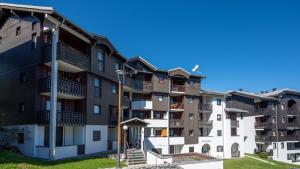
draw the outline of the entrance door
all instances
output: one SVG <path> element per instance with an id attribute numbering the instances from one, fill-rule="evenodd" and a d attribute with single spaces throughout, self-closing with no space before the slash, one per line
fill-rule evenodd
<path id="1" fill-rule="evenodd" d="M 239 146 L 239 144 L 238 143 L 234 143 L 231 148 L 232 159 L 233 158 L 240 157 Z"/>
<path id="2" fill-rule="evenodd" d="M 56 147 L 63 146 L 63 127 L 57 127 L 56 130 Z M 49 132 L 50 134 L 49 126 L 45 126 L 44 129 L 44 145 L 45 147 L 49 147 L 49 142 L 50 136 Z"/>

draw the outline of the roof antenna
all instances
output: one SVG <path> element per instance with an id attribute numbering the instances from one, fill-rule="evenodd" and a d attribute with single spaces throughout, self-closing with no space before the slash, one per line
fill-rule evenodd
<path id="1" fill-rule="evenodd" d="M 196 64 L 192 70 L 193 73 L 203 74 L 199 71 L 200 69 L 200 68 L 198 64 L 197 65 Z"/>

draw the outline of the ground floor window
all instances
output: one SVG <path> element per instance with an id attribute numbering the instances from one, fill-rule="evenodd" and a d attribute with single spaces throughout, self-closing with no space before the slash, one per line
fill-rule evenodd
<path id="1" fill-rule="evenodd" d="M 94 131 L 93 132 L 93 141 L 100 141 L 101 139 L 101 134 L 100 130 L 96 130 Z"/>
<path id="2" fill-rule="evenodd" d="M 18 144 L 24 144 L 24 133 L 18 133 Z"/>

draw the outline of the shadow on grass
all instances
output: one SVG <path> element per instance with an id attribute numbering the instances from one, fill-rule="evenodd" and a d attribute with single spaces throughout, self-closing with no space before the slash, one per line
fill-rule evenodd
<path id="1" fill-rule="evenodd" d="M 31 158 L 22 156 L 22 155 L 6 151 L 0 151 L 0 165 L 11 164 L 16 164 L 16 165 L 25 163 L 31 165 L 35 167 L 49 167 L 59 165 L 68 164 L 72 165 L 72 163 L 82 162 L 85 163 L 80 165 L 100 165 L 99 167 L 103 166 L 107 167 L 112 166 L 112 168 L 115 164 L 115 161 L 112 159 L 107 159 L 108 155 L 105 153 L 99 153 L 91 155 L 88 155 L 76 157 L 65 159 L 53 161 L 49 161 L 44 159 Z"/>

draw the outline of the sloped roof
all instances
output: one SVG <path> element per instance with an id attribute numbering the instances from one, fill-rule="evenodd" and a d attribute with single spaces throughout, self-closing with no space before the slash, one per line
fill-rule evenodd
<path id="1" fill-rule="evenodd" d="M 204 90 L 202 89 L 198 92 L 201 94 L 213 95 L 218 96 L 224 96 L 225 94 L 226 93 L 211 90 Z"/>
<path id="2" fill-rule="evenodd" d="M 274 97 L 279 96 L 277 95 L 288 93 L 300 95 L 300 91 L 299 93 L 298 91 L 287 88 L 283 88 L 285 89 L 281 89 L 270 92 L 265 93 L 261 94 L 262 96 L 269 97 L 273 96 Z"/>
<path id="3" fill-rule="evenodd" d="M 121 125 L 128 125 L 129 127 L 132 126 L 147 126 L 149 123 L 141 119 L 137 118 L 134 118 L 124 121 L 121 122 Z"/>
<path id="4" fill-rule="evenodd" d="M 242 113 L 249 113 L 249 111 L 236 108 L 225 108 L 225 111 L 228 112 Z"/>
<path id="5" fill-rule="evenodd" d="M 157 68 L 149 62 L 142 57 L 140 56 L 136 56 L 138 57 L 135 57 L 128 59 L 128 62 L 140 61 L 141 62 L 154 71 L 155 71 L 159 69 Z"/>
<path id="6" fill-rule="evenodd" d="M 277 100 L 276 98 L 272 97 L 265 96 L 258 94 L 249 92 L 241 91 L 229 91 L 225 93 L 228 94 L 235 94 L 247 97 L 262 99 L 267 100 Z"/>

